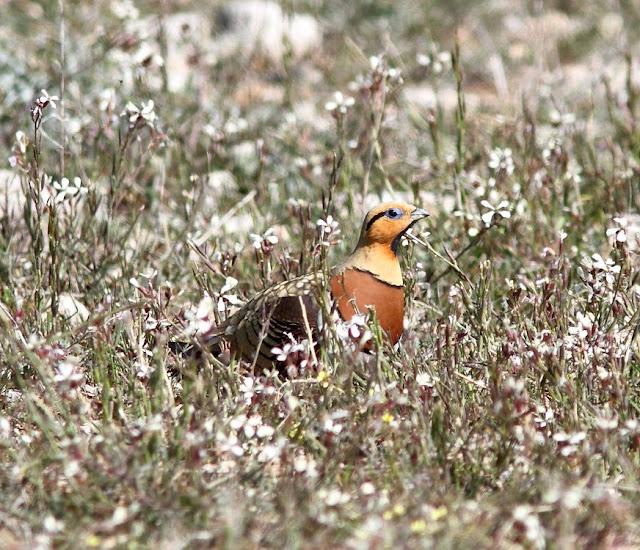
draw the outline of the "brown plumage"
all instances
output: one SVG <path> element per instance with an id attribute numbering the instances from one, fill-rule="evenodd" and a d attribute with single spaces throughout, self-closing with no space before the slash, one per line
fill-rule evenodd
<path id="1" fill-rule="evenodd" d="M 402 334 L 404 313 L 404 292 L 402 275 L 397 255 L 397 249 L 402 235 L 417 221 L 429 215 L 423 210 L 402 202 L 389 202 L 372 209 L 365 218 L 357 245 L 352 254 L 333 270 L 329 282 L 329 294 L 341 318 L 347 321 L 357 314 L 367 314 L 371 308 L 390 343 L 395 344 Z M 271 350 L 275 347 L 283 347 L 292 337 L 296 340 L 310 338 L 317 342 L 321 331 L 322 315 L 319 299 L 322 288 L 322 273 L 314 273 L 274 285 L 258 294 L 224 322 L 211 334 L 201 337 L 201 345 L 217 351 L 225 340 L 233 353 L 262 368 L 272 367 L 276 358 Z"/>

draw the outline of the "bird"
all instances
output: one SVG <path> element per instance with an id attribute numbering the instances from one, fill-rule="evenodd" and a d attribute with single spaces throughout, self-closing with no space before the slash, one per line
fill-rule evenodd
<path id="1" fill-rule="evenodd" d="M 352 253 L 331 270 L 327 288 L 332 307 L 343 321 L 351 321 L 355 315 L 374 315 L 389 343 L 394 346 L 402 336 L 404 325 L 404 285 L 398 254 L 401 238 L 415 223 L 429 215 L 425 210 L 404 202 L 393 201 L 380 204 L 369 211 L 363 221 L 358 242 Z M 201 347 L 217 356 L 226 342 L 233 356 L 243 359 L 262 369 L 277 367 L 275 350 L 283 348 L 288 342 L 310 339 L 317 344 L 321 334 L 323 314 L 318 292 L 323 292 L 323 272 L 314 272 L 275 284 L 257 294 L 238 310 L 211 331 L 198 337 L 196 346 L 171 341 L 172 349 L 183 354 L 202 355 Z"/>

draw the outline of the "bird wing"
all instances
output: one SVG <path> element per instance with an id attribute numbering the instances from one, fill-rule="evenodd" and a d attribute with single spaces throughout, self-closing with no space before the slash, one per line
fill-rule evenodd
<path id="1" fill-rule="evenodd" d="M 279 283 L 261 292 L 246 304 L 223 324 L 223 332 L 218 332 L 218 339 L 223 338 L 229 341 L 234 351 L 261 367 L 271 367 L 277 356 L 272 352 L 272 348 L 281 348 L 292 339 L 299 341 L 307 339 L 317 340 L 321 323 L 321 310 L 317 300 L 322 287 L 322 272 L 317 272 Z"/>

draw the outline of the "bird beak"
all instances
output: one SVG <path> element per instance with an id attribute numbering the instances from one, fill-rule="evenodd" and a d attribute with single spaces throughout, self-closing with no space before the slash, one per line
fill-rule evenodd
<path id="1" fill-rule="evenodd" d="M 411 212 L 411 219 L 415 221 L 422 219 L 429 216 L 428 212 L 426 210 L 419 208 L 417 208 Z"/>

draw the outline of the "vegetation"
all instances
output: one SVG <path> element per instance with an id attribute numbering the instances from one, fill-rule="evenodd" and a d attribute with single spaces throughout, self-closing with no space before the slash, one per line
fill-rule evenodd
<path id="1" fill-rule="evenodd" d="M 639 25 L 631 2 L 314 1 L 253 4 L 276 15 L 265 31 L 234 22 L 234 10 L 205 2 L 13 2 L 3 7 L 0 41 L 0 245 L 0 546 L 79 547 L 367 547 L 630 548 L 640 546 L 640 337 L 640 155 L 638 59 Z M 201 369 L 169 351 L 168 341 L 205 331 L 266 285 L 332 264 L 353 247 L 365 209 L 393 196 L 427 209 L 432 214 L 403 244 L 408 309 L 406 334 L 394 350 L 385 346 L 375 325 L 350 327 L 350 334 L 374 339 L 376 354 L 361 354 L 334 329 L 317 362 L 302 341 L 279 350 L 289 378 L 208 356 Z"/>

